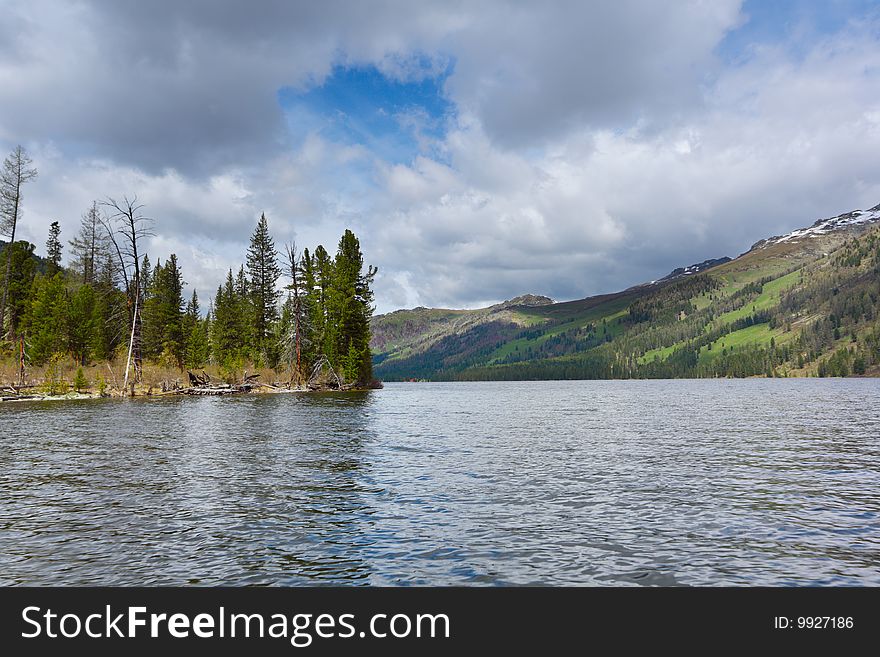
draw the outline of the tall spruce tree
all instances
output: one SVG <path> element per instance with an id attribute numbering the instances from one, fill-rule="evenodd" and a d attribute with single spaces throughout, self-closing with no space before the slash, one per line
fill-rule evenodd
<path id="1" fill-rule="evenodd" d="M 187 337 L 185 363 L 187 367 L 193 369 L 203 367 L 208 361 L 210 348 L 207 321 L 200 317 L 200 308 L 197 294 L 194 289 L 191 298 L 187 305 L 184 317 L 184 332 Z"/>
<path id="2" fill-rule="evenodd" d="M 47 255 L 47 274 L 53 275 L 61 270 L 62 249 L 62 245 L 59 238 L 61 229 L 58 221 L 53 221 L 50 225 L 48 238 L 46 243 Z"/>
<path id="3" fill-rule="evenodd" d="M 312 258 L 311 275 L 314 279 L 314 288 L 311 305 L 313 314 L 312 322 L 320 350 L 331 362 L 335 362 L 337 354 L 336 330 L 330 310 L 333 285 L 333 262 L 323 245 L 318 245 Z"/>
<path id="4" fill-rule="evenodd" d="M 315 273 L 314 258 L 306 247 L 303 251 L 300 261 L 300 280 L 303 288 L 301 301 L 303 318 L 306 325 L 304 332 L 305 339 L 302 346 L 303 352 L 303 373 L 308 375 L 322 350 L 321 338 L 323 331 L 323 310 L 320 306 L 320 294 Z"/>
<path id="5" fill-rule="evenodd" d="M 245 359 L 249 358 L 255 362 L 260 362 L 260 350 L 257 342 L 256 331 L 256 308 L 253 302 L 252 287 L 245 271 L 244 265 L 242 265 L 235 276 L 234 285 L 234 296 L 231 297 L 238 329 L 238 344 L 237 353 L 240 358 Z"/>
<path id="6" fill-rule="evenodd" d="M 185 362 L 185 348 L 183 282 L 182 276 L 175 253 L 171 255 L 165 264 L 158 263 L 153 270 L 149 293 L 144 304 L 143 319 L 143 356 L 154 359 L 160 356 L 167 359 L 172 359 L 182 370 Z"/>
<path id="7" fill-rule="evenodd" d="M 152 266 L 149 259 L 149 255 L 144 254 L 140 270 L 140 282 L 142 303 L 146 301 L 152 292 L 153 278 L 154 275 Z"/>
<path id="8" fill-rule="evenodd" d="M 277 304 L 280 294 L 277 288 L 277 281 L 281 274 L 274 242 L 269 232 L 266 217 L 263 213 L 251 238 L 247 254 L 247 266 L 253 310 L 253 323 L 255 356 L 272 367 L 277 363 L 277 351 L 270 337 L 274 322 L 278 320 L 278 309 Z"/>
<path id="9" fill-rule="evenodd" d="M 360 385 L 368 385 L 372 379 L 372 360 L 369 346 L 370 338 L 370 320 L 373 310 L 373 295 L 371 286 L 378 269 L 370 265 L 364 272 L 363 256 L 358 238 L 350 230 L 346 230 L 339 243 L 333 266 L 332 291 L 329 307 L 331 322 L 335 329 L 335 353 L 348 381 Z"/>
<path id="10" fill-rule="evenodd" d="M 243 356 L 243 352 L 246 347 L 242 340 L 243 331 L 241 311 L 242 307 L 241 298 L 237 290 L 231 269 L 229 269 L 225 284 L 219 287 L 214 300 L 213 317 L 211 324 L 211 348 L 214 359 L 219 365 L 230 365 L 235 361 Z"/>
<path id="11" fill-rule="evenodd" d="M 154 270 L 145 256 L 141 269 L 141 279 L 144 285 L 143 296 L 143 305 L 141 309 L 142 324 L 141 347 L 141 355 L 148 360 L 156 359 L 162 353 L 162 326 L 159 309 L 153 299 L 155 295 L 154 284 L 161 266 L 160 262 Z"/>

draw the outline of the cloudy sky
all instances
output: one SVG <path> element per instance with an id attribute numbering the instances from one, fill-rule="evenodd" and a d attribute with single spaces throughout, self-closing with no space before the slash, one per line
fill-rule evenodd
<path id="1" fill-rule="evenodd" d="M 187 280 L 207 300 L 230 266 L 237 267 L 257 217 L 265 211 L 277 243 L 323 244 L 332 251 L 345 226 L 359 234 L 368 261 L 381 269 L 375 285 L 378 312 L 419 305 L 471 308 L 529 292 L 564 300 L 617 290 L 706 258 L 740 254 L 756 241 L 835 214 L 880 203 L 880 11 L 875 3 L 850 1 L 784 2 L 610 0 L 606 2 L 400 1 L 88 1 L 0 0 L 0 145 L 5 153 L 19 142 L 30 151 L 40 174 L 27 188 L 21 235 L 43 249 L 49 222 L 57 219 L 70 239 L 91 199 L 137 194 L 156 224 L 149 251 L 153 259 L 177 252 Z"/>

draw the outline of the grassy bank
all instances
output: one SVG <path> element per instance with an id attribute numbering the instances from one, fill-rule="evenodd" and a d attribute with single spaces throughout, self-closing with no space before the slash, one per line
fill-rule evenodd
<path id="1" fill-rule="evenodd" d="M 97 363 L 81 366 L 71 359 L 54 359 L 43 366 L 27 367 L 23 381 L 19 381 L 19 364 L 11 359 L 0 360 L 0 397 L 7 399 L 15 395 L 26 396 L 34 395 L 55 398 L 77 398 L 122 396 L 125 377 L 125 363 L 116 361 Z M 266 392 L 276 388 L 291 390 L 289 373 L 247 364 L 233 369 L 211 365 L 198 370 L 199 374 L 206 373 L 212 383 L 232 385 L 242 384 L 246 378 L 257 374 L 256 383 L 262 384 Z M 134 386 L 134 396 L 147 396 L 176 393 L 190 386 L 189 376 L 185 370 L 153 363 L 143 363 L 141 380 Z"/>

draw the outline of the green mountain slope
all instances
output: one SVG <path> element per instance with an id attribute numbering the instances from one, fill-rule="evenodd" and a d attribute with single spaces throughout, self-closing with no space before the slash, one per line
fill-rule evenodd
<path id="1" fill-rule="evenodd" d="M 614 294 L 561 303 L 530 295 L 479 310 L 444 310 L 417 308 L 374 317 L 372 321 L 375 373 L 385 380 L 429 379 L 497 380 L 657 377 L 763 376 L 798 376 L 868 374 L 880 372 L 880 211 L 880 206 L 818 221 L 810 227 L 757 242 L 750 251 L 730 261 L 718 260 L 674 272 L 669 277 Z"/>

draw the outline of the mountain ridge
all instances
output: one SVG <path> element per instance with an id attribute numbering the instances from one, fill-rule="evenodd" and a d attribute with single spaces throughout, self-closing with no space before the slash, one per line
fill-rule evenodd
<path id="1" fill-rule="evenodd" d="M 794 230 L 784 235 L 766 238 L 753 244 L 749 251 L 753 251 L 774 244 L 825 234 L 837 230 L 846 230 L 865 225 L 880 222 L 880 204 L 866 210 L 855 210 L 829 218 L 816 220 L 811 226 Z"/>
<path id="2" fill-rule="evenodd" d="M 835 260 L 848 242 L 857 242 L 880 226 L 880 205 L 815 221 L 812 226 L 762 240 L 737 258 L 715 258 L 674 270 L 662 278 L 618 292 L 562 302 L 538 295 L 523 295 L 482 309 L 466 310 L 416 308 L 374 316 L 372 323 L 374 362 L 378 375 L 388 380 L 416 378 L 515 378 L 516 371 L 526 378 L 609 378 L 623 376 L 651 376 L 672 368 L 668 361 L 673 355 L 693 352 L 687 359 L 693 375 L 723 374 L 712 351 L 716 341 L 707 339 L 718 333 L 725 360 L 730 361 L 725 335 L 733 334 L 735 349 L 744 345 L 765 350 L 803 338 L 799 332 L 818 323 L 824 309 L 833 305 L 821 289 L 824 278 L 842 276 L 862 295 L 851 261 Z M 825 346 L 820 353 L 801 354 L 800 360 L 784 352 L 767 359 L 773 363 L 761 373 L 781 371 L 795 375 L 816 374 L 828 356 Z M 815 309 L 805 301 L 797 311 L 810 315 L 793 316 L 789 308 L 798 294 L 814 287 Z M 608 370 L 587 368 L 584 362 L 600 359 Z M 614 371 L 607 358 L 621 358 L 627 362 Z M 852 330 L 864 332 L 869 322 L 860 319 Z M 860 264 L 871 255 L 862 243 Z M 749 311 L 747 299 L 758 300 Z M 841 326 L 834 326 L 831 335 L 839 334 Z M 672 340 L 679 334 L 688 336 L 681 340 Z M 783 322 L 783 332 L 775 322 Z"/>

